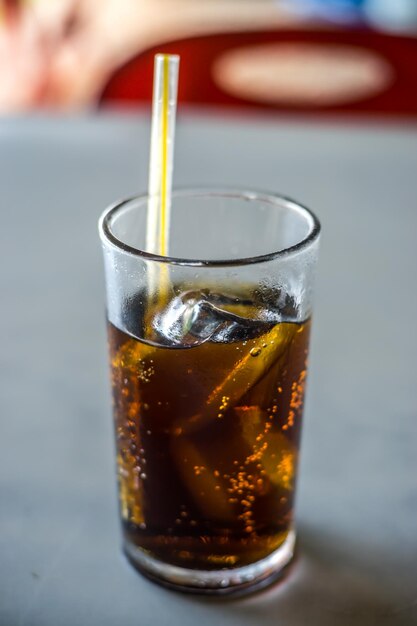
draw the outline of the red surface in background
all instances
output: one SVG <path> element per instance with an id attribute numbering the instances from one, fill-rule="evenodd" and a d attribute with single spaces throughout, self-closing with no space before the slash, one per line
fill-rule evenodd
<path id="1" fill-rule="evenodd" d="M 390 35 L 368 30 L 333 30 L 283 30 L 267 32 L 249 32 L 211 35 L 180 40 L 160 45 L 137 56 L 120 68 L 112 77 L 105 88 L 100 99 L 100 104 L 127 104 L 149 102 L 152 97 L 152 88 L 154 55 L 159 52 L 181 55 L 181 72 L 179 90 L 179 102 L 192 104 L 219 105 L 223 107 L 240 107 L 244 109 L 307 113 L 374 114 L 397 116 L 417 117 L 417 39 Z M 224 92 L 213 80 L 211 70 L 213 62 L 225 52 L 235 48 L 276 42 L 311 43 L 324 45 L 349 45 L 367 49 L 379 55 L 389 63 L 395 72 L 395 79 L 385 91 L 364 100 L 329 106 L 289 105 L 257 103 L 238 98 Z"/>

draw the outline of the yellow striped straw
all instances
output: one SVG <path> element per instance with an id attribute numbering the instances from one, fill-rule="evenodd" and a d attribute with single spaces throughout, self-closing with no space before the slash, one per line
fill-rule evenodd
<path id="1" fill-rule="evenodd" d="M 146 251 L 166 257 L 169 253 L 169 240 L 175 130 L 179 65 L 179 57 L 175 55 L 165 55 L 159 54 L 155 56 L 151 135 L 149 179 L 149 193 L 146 238 Z M 148 288 L 150 309 L 154 306 L 161 310 L 169 298 L 169 268 L 167 264 L 153 262 L 148 264 Z"/>
<path id="2" fill-rule="evenodd" d="M 166 256 L 168 251 L 168 240 L 169 234 L 167 231 L 167 177 L 168 139 L 169 91 L 169 59 L 168 55 L 163 55 L 163 82 L 162 105 L 162 118 L 161 141 L 162 166 L 161 169 L 161 213 L 160 252 L 161 255 Z"/>
<path id="3" fill-rule="evenodd" d="M 149 180 L 149 197 L 146 246 L 147 251 L 164 256 L 168 256 L 169 248 L 169 232 L 171 201 L 175 128 L 179 64 L 179 57 L 175 55 L 169 55 L 157 54 L 155 58 L 151 137 Z"/>

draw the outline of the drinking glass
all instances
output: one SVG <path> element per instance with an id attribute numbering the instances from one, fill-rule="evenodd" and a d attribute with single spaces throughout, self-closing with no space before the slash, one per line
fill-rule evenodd
<path id="1" fill-rule="evenodd" d="M 296 202 L 273 193 L 220 189 L 186 189 L 173 192 L 168 257 L 146 252 L 148 196 L 144 195 L 115 204 L 103 213 L 99 227 L 104 256 L 107 297 L 108 331 L 116 447 L 118 487 L 124 551 L 132 563 L 144 574 L 167 586 L 203 593 L 246 592 L 278 578 L 292 559 L 295 541 L 294 506 L 312 307 L 313 280 L 319 244 L 320 224 L 311 211 Z"/>

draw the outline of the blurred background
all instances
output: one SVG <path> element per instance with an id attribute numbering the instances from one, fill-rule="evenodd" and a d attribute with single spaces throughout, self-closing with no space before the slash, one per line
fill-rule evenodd
<path id="1" fill-rule="evenodd" d="M 180 100 L 212 105 L 336 112 L 366 112 L 394 115 L 417 115 L 417 0 L 0 0 L 0 112 L 7 113 L 37 109 L 68 110 L 114 105 L 124 106 L 149 100 L 151 63 L 155 48 L 182 53 Z"/>
<path id="2" fill-rule="evenodd" d="M 166 625 L 275 626 L 279 623 L 294 626 L 416 626 L 417 622 L 417 387 L 416 383 L 417 337 L 411 322 L 417 317 L 416 269 L 417 265 L 417 0 L 0 0 L 0 186 L 2 194 L 0 327 L 3 331 L 0 355 L 0 626 L 63 626 Z M 199 602 L 163 591 L 137 577 L 120 556 L 105 341 L 103 270 L 96 219 L 107 204 L 147 188 L 153 60 L 156 51 L 181 54 L 174 185 L 228 186 L 279 191 L 314 208 L 323 224 L 299 491 L 300 557 L 289 587 L 248 604 Z"/>

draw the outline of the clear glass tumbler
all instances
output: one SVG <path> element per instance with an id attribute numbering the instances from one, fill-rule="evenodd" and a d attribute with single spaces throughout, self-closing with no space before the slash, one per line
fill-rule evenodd
<path id="1" fill-rule="evenodd" d="M 314 214 L 296 202 L 274 194 L 237 190 L 190 189 L 173 192 L 168 258 L 145 252 L 148 196 L 144 195 L 121 202 L 104 211 L 99 227 L 104 254 L 107 295 L 108 328 L 120 510 L 125 554 L 140 571 L 161 583 L 181 589 L 203 593 L 226 593 L 250 590 L 277 578 L 292 558 L 295 543 L 294 502 L 307 365 L 313 282 L 319 242 L 320 225 Z"/>

